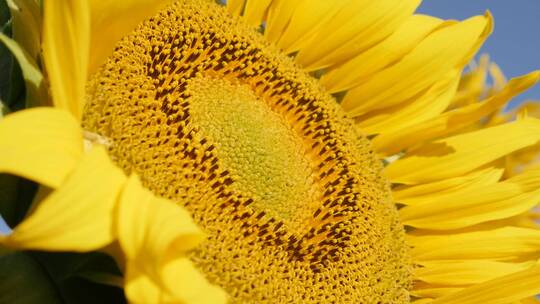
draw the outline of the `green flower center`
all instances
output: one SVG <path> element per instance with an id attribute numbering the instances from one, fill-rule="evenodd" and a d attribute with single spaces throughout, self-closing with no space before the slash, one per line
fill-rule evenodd
<path id="1" fill-rule="evenodd" d="M 224 169 L 230 172 L 236 182 L 230 185 L 231 189 L 254 199 L 254 208 L 267 211 L 270 216 L 277 217 L 287 221 L 318 199 L 321 194 L 315 186 L 313 175 L 301 138 L 291 130 L 285 119 L 276 113 L 246 85 L 232 83 L 226 80 L 203 77 L 193 79 L 186 89 L 191 96 L 190 107 L 193 124 L 201 134 L 216 146 L 216 155 L 222 162 Z"/>

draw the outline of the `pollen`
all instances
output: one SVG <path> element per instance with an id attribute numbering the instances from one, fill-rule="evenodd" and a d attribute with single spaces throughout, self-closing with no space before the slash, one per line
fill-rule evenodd
<path id="1" fill-rule="evenodd" d="M 222 286 L 229 294 L 233 303 L 408 303 L 411 275 L 409 249 L 404 240 L 404 231 L 391 198 L 388 183 L 382 174 L 382 166 L 372 151 L 369 140 L 357 130 L 335 100 L 320 84 L 275 47 L 266 42 L 262 35 L 212 1 L 184 0 L 174 4 L 145 22 L 118 44 L 113 54 L 88 83 L 83 125 L 86 130 L 109 140 L 109 154 L 125 172 L 138 172 L 145 186 L 158 195 L 172 199 L 187 208 L 209 238 L 190 254 L 193 261 L 212 283 Z"/>

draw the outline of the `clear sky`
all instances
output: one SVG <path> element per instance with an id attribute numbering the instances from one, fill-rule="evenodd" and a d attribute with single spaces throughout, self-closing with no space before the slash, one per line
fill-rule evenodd
<path id="1" fill-rule="evenodd" d="M 508 78 L 518 76 L 540 68 L 540 0 L 424 0 L 418 12 L 435 16 L 446 19 L 464 19 L 474 15 L 481 14 L 486 10 L 490 10 L 494 17 L 495 27 L 493 34 L 487 40 L 480 52 L 489 54 L 491 59 L 499 65 Z M 540 100 L 540 84 L 538 84 L 514 100 L 513 104 L 529 99 Z"/>

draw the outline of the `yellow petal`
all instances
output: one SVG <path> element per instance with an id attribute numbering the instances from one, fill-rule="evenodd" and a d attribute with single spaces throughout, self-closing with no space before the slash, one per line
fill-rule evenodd
<path id="1" fill-rule="evenodd" d="M 463 289 L 464 288 L 454 287 L 433 287 L 429 288 L 430 287 L 426 288 L 415 289 L 411 291 L 411 295 L 412 295 L 416 297 L 429 298 L 437 298 L 453 293 L 457 292 Z M 428 301 L 425 303 L 432 303 L 432 301 Z"/>
<path id="2" fill-rule="evenodd" d="M 366 118 L 360 117 L 357 119 L 359 127 L 367 134 L 378 134 L 391 133 L 397 131 L 433 118 L 437 116 L 447 109 L 456 92 L 459 81 L 459 75 L 456 71 L 452 71 L 447 77 L 444 77 L 430 88 L 422 95 L 418 97 L 412 98 L 410 102 L 378 111 L 374 111 L 369 113 Z"/>
<path id="3" fill-rule="evenodd" d="M 479 130 L 443 139 L 424 145 L 410 153 L 404 158 L 396 161 L 387 166 L 385 172 L 393 183 L 414 184 L 429 182 L 458 176 L 469 172 L 508 154 L 523 148 L 536 144 L 540 139 L 540 119 L 528 118 L 507 124 Z"/>
<path id="4" fill-rule="evenodd" d="M 500 228 L 511 227 L 528 228 L 537 229 L 538 226 L 531 217 L 534 209 L 511 217 L 485 222 L 471 226 L 453 230 L 434 230 L 414 229 L 407 232 L 411 235 L 417 236 L 438 235 L 444 235 L 465 233 L 482 231 L 499 229 Z"/>
<path id="5" fill-rule="evenodd" d="M 530 267 L 530 263 L 509 263 L 485 260 L 449 260 L 447 261 L 435 261 L 423 262 L 421 267 L 415 270 L 415 278 L 427 283 L 443 285 L 469 285 L 479 283 L 526 269 Z"/>
<path id="6" fill-rule="evenodd" d="M 388 66 L 402 57 L 415 47 L 418 43 L 422 39 L 437 27 L 441 25 L 442 20 L 434 17 L 423 15 L 413 15 L 388 38 L 338 67 L 331 69 L 321 78 L 321 82 L 328 91 L 332 93 L 345 90 L 357 85 L 363 80 Z"/>
<path id="7" fill-rule="evenodd" d="M 265 38 L 270 42 L 277 43 L 281 37 L 289 22 L 294 13 L 296 8 L 300 3 L 301 1 L 276 0 L 272 1 L 268 11 L 268 15 L 266 27 L 264 33 Z"/>
<path id="8" fill-rule="evenodd" d="M 64 111 L 56 109 L 42 107 L 44 108 L 35 108 L 14 113 L 7 116 L 0 121 L 0 172 L 10 173 L 24 177 L 53 188 L 59 187 L 66 177 L 73 169 L 79 161 L 83 151 L 83 139 L 80 127 L 72 115 Z"/>
<path id="9" fill-rule="evenodd" d="M 471 71 L 463 76 L 460 82 L 459 86 L 458 93 L 452 103 L 452 107 L 459 107 L 467 105 L 478 101 L 484 92 L 486 84 L 487 75 L 487 71 L 489 63 L 489 56 L 485 54 L 481 56 L 478 66 L 476 66 L 474 62 Z"/>
<path id="10" fill-rule="evenodd" d="M 417 47 L 396 64 L 382 71 L 362 84 L 348 91 L 341 104 L 353 117 L 370 111 L 395 105 L 413 97 L 427 88 L 456 68 L 461 68 L 461 62 L 468 52 L 489 28 L 490 21 L 488 17 L 477 16 L 459 23 L 444 27 L 434 32 L 419 43 Z M 404 79 L 403 75 L 408 75 Z"/>
<path id="11" fill-rule="evenodd" d="M 125 283 L 124 290 L 126 297 L 131 304 L 142 304 L 163 303 L 162 299 L 164 296 L 161 289 L 159 285 L 155 284 L 149 277 L 144 275 L 144 273 L 137 269 L 136 265 L 128 264 L 126 271 L 124 275 L 125 279 Z"/>
<path id="12" fill-rule="evenodd" d="M 241 15 L 244 9 L 245 4 L 245 0 L 227 0 L 227 8 L 230 13 L 237 15 Z"/>
<path id="13" fill-rule="evenodd" d="M 47 90 L 43 80 L 43 76 L 37 64 L 30 54 L 29 54 L 16 42 L 0 32 L 0 42 L 4 44 L 10 51 L 16 59 L 21 69 L 25 83 L 26 89 L 26 103 L 28 107 L 32 106 L 43 105 L 47 104 Z"/>
<path id="14" fill-rule="evenodd" d="M 123 173 L 111 162 L 103 147 L 96 147 L 88 154 L 84 156 L 80 163 L 61 186 L 38 205 L 35 211 L 13 230 L 11 234 L 0 241 L 10 247 L 24 249 L 34 249 L 50 251 L 70 251 L 83 252 L 96 250 L 112 242 L 114 238 L 113 229 L 113 212 L 118 195 L 125 180 Z"/>
<path id="15" fill-rule="evenodd" d="M 93 0 L 89 1 L 91 10 L 91 28 L 90 55 L 88 65 L 88 74 L 93 74 L 105 61 L 107 57 L 111 55 L 115 46 L 121 39 L 132 31 L 145 19 L 154 15 L 167 4 L 173 2 L 170 0 L 118 0 L 114 1 Z"/>
<path id="16" fill-rule="evenodd" d="M 119 241 L 122 249 L 125 253 L 127 260 L 126 293 L 130 301 L 136 303 L 161 303 L 165 302 L 198 303 L 223 303 L 225 299 L 224 294 L 221 290 L 210 285 L 184 256 L 186 252 L 194 248 L 205 237 L 193 222 L 188 212 L 181 207 L 168 200 L 156 197 L 142 186 L 138 178 L 133 175 L 129 179 L 121 196 L 118 212 L 117 227 Z M 212 299 L 216 302 L 207 301 L 204 299 Z"/>
<path id="17" fill-rule="evenodd" d="M 217 304 L 226 303 L 227 297 L 224 291 L 217 287 L 209 284 L 201 273 L 197 270 L 189 259 L 185 258 L 178 258 L 168 264 L 164 272 L 165 281 L 171 284 L 171 288 L 174 292 L 168 293 L 164 290 L 147 276 L 132 265 L 128 265 L 126 276 L 126 282 L 125 291 L 130 303 L 150 304 L 157 303 L 210 304 Z"/>
<path id="18" fill-rule="evenodd" d="M 143 252 L 151 257 L 152 263 L 158 264 L 164 262 L 168 259 L 167 253 L 175 254 L 185 252 L 193 248 L 204 239 L 204 235 L 194 223 L 189 213 L 181 207 L 166 199 L 156 197 L 148 190 L 142 186 L 137 176 L 132 175 L 129 179 L 121 196 L 118 212 L 118 233 L 120 245 L 129 259 L 135 259 Z"/>
<path id="19" fill-rule="evenodd" d="M 265 16 L 268 8 L 272 0 L 247 0 L 244 13 L 244 17 L 248 23 L 253 26 L 258 28 L 262 23 Z"/>
<path id="20" fill-rule="evenodd" d="M 520 304 L 536 304 L 540 303 L 540 300 L 538 299 L 534 296 L 532 297 L 520 300 L 520 301 L 516 303 Z"/>
<path id="21" fill-rule="evenodd" d="M 499 181 L 503 174 L 504 170 L 501 168 L 490 167 L 472 172 L 466 175 L 430 183 L 422 184 L 410 187 L 402 187 L 391 190 L 394 198 L 394 199 L 401 204 L 408 205 L 417 205 L 431 201 L 436 201 L 438 196 L 481 187 L 493 184 Z"/>
<path id="22" fill-rule="evenodd" d="M 117 232 L 120 245 L 128 260 L 131 260 L 135 267 L 148 276 L 155 282 L 161 282 L 163 266 L 170 260 L 176 258 L 195 247 L 204 237 L 187 212 L 181 207 L 165 199 L 156 197 L 142 186 L 137 176 L 133 175 L 129 179 L 121 196 L 117 218 Z"/>
<path id="23" fill-rule="evenodd" d="M 458 64 L 458 66 L 463 66 L 467 64 L 472 60 L 474 56 L 482 46 L 483 44 L 493 31 L 494 27 L 494 20 L 492 15 L 490 11 L 487 9 L 483 16 L 487 19 L 487 24 L 484 31 L 482 32 L 480 36 L 472 47 L 468 51 L 468 52 L 461 60 Z"/>
<path id="24" fill-rule="evenodd" d="M 536 229 L 509 227 L 506 227 L 497 229 L 446 235 L 418 236 L 408 236 L 408 242 L 413 248 L 411 252 L 414 259 L 418 261 L 439 260 L 464 260 L 475 259 L 510 260 L 533 253 L 538 254 L 538 248 L 540 248 L 540 231 Z"/>
<path id="25" fill-rule="evenodd" d="M 299 4 L 296 7 L 287 27 L 284 31 L 280 39 L 277 43 L 278 46 L 287 53 L 291 53 L 298 50 L 313 38 L 320 28 L 324 26 L 348 1 L 346 0 L 329 1 L 325 0 L 299 0 Z"/>
<path id="26" fill-rule="evenodd" d="M 330 66 L 347 60 L 384 39 L 399 27 L 414 11 L 419 4 L 420 0 L 380 0 L 376 1 L 364 0 L 351 0 L 323 27 L 318 31 L 314 38 L 298 52 L 296 59 L 306 70 L 314 70 Z"/>
<path id="27" fill-rule="evenodd" d="M 399 152 L 404 149 L 431 139 L 449 134 L 466 126 L 474 123 L 504 106 L 511 98 L 519 94 L 534 85 L 540 79 L 540 72 L 536 71 L 524 76 L 513 79 L 509 82 L 505 89 L 483 102 L 474 104 L 442 114 L 443 115 L 394 133 L 387 133 L 377 137 L 372 141 L 375 149 L 382 155 L 391 155 Z"/>
<path id="28" fill-rule="evenodd" d="M 453 204 L 447 201 L 428 203 L 417 206 L 408 206 L 399 211 L 404 224 L 412 227 L 437 230 L 441 230 L 456 229 L 474 225 L 480 223 L 511 217 L 524 212 L 534 207 L 540 199 L 540 190 L 523 194 L 514 197 L 498 200 L 490 200 L 490 196 L 482 198 L 476 197 L 466 197 L 465 194 L 461 195 L 454 195 L 455 199 Z M 479 194 L 485 194 L 489 190 L 495 189 L 492 186 Z"/>
<path id="29" fill-rule="evenodd" d="M 504 304 L 530 297 L 540 293 L 540 266 L 537 266 L 498 278 L 464 289 L 459 292 L 450 294 L 434 301 L 433 304 L 475 304 L 479 303 L 500 304 Z"/>
<path id="30" fill-rule="evenodd" d="M 46 0 L 44 4 L 44 21 L 43 54 L 52 93 L 53 104 L 57 107 L 70 112 L 80 120 L 84 103 L 90 36 L 90 19 L 88 1 L 76 1 Z"/>
<path id="31" fill-rule="evenodd" d="M 439 230 L 456 229 L 474 225 L 479 223 L 508 218 L 522 213 L 533 208 L 540 200 L 540 170 L 534 170 L 523 173 L 515 178 L 487 186 L 482 185 L 478 187 L 467 188 L 463 190 L 451 192 L 444 194 L 431 196 L 431 200 L 426 199 L 421 203 L 400 209 L 400 217 L 404 224 L 418 228 Z"/>
<path id="32" fill-rule="evenodd" d="M 504 74 L 498 65 L 494 63 L 490 63 L 489 68 L 489 72 L 493 80 L 493 88 L 495 91 L 499 91 L 503 89 L 507 82 L 507 80 Z"/>
<path id="33" fill-rule="evenodd" d="M 13 39 L 21 45 L 22 49 L 26 51 L 35 62 L 40 57 L 42 21 L 40 7 L 37 1 L 33 0 L 6 0 L 11 13 L 13 26 L 12 25 Z"/>
<path id="34" fill-rule="evenodd" d="M 433 299 L 428 297 L 426 298 L 425 298 L 414 300 L 411 301 L 412 304 L 428 304 L 432 302 L 433 300 Z M 416 296 L 413 290 L 411 293 L 411 294 Z"/>

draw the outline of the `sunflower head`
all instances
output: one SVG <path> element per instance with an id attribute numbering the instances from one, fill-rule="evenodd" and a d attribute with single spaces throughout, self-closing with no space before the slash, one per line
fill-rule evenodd
<path id="1" fill-rule="evenodd" d="M 266 42 L 262 36 L 215 4 L 207 1 L 192 0 L 179 2 L 144 23 L 118 45 L 113 55 L 90 82 L 84 118 L 84 127 L 112 140 L 110 154 L 124 170 L 140 174 L 145 185 L 157 194 L 174 200 L 184 205 L 210 237 L 193 252 L 192 259 L 212 282 L 224 287 L 236 302 L 274 302 L 278 300 L 301 303 L 337 300 L 354 303 L 380 301 L 385 303 L 407 301 L 410 282 L 410 263 L 403 230 L 390 197 L 388 184 L 381 174 L 382 166 L 373 153 L 368 139 L 359 133 L 332 96 L 288 57 Z"/>

